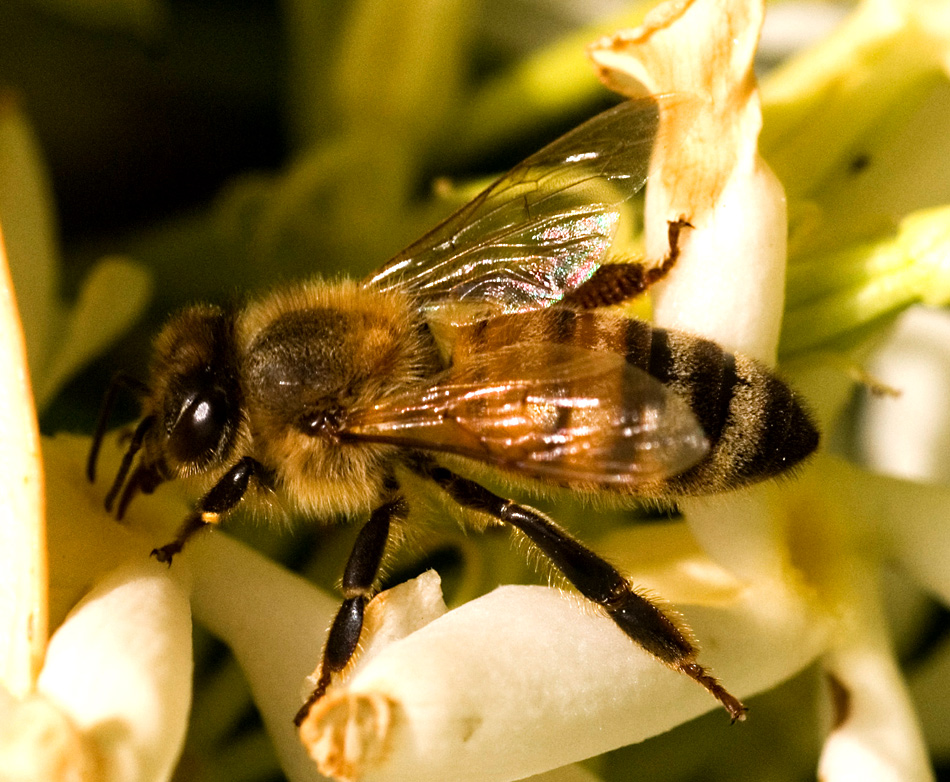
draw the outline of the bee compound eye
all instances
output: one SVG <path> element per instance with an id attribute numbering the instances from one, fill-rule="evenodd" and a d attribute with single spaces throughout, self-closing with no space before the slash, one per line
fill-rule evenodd
<path id="1" fill-rule="evenodd" d="M 189 397 L 183 404 L 169 435 L 168 446 L 172 456 L 180 462 L 203 464 L 219 454 L 230 425 L 230 404 L 226 392 L 219 388 L 214 388 Z"/>

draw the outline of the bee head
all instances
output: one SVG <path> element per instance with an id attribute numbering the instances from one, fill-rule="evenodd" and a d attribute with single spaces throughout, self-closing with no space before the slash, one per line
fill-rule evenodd
<path id="1" fill-rule="evenodd" d="M 157 337 L 148 383 L 143 384 L 119 378 L 125 384 L 134 385 L 142 395 L 143 416 L 132 436 L 113 484 L 106 498 L 106 506 L 109 511 L 121 492 L 116 514 L 120 519 L 136 494 L 152 492 L 162 482 L 210 471 L 224 464 L 233 453 L 238 432 L 243 416 L 243 398 L 236 368 L 232 315 L 219 308 L 206 305 L 195 305 L 180 312 L 169 321 Z M 106 397 L 89 462 L 89 479 L 93 480 L 96 454 L 104 432 L 114 390 L 115 382 Z M 132 465 L 138 453 L 140 457 L 134 471 Z"/>

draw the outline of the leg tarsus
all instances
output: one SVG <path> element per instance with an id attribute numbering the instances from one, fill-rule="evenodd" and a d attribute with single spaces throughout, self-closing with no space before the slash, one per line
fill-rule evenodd
<path id="1" fill-rule="evenodd" d="M 384 556 L 392 521 L 405 517 L 407 510 L 406 502 L 397 495 L 374 510 L 369 519 L 359 532 L 343 574 L 342 585 L 345 597 L 331 627 L 324 647 L 317 684 L 295 716 L 294 724 L 299 727 L 306 718 L 315 703 L 324 695 L 332 680 L 333 676 L 345 670 L 356 651 L 362 630 L 364 607 L 372 596 L 381 563 Z"/>
<path id="2" fill-rule="evenodd" d="M 195 511 L 188 516 L 181 526 L 174 540 L 163 546 L 152 550 L 151 554 L 157 561 L 171 565 L 173 557 L 181 551 L 187 541 L 191 539 L 193 535 L 214 522 L 210 520 L 202 513 Z"/>
<path id="3" fill-rule="evenodd" d="M 694 662 L 686 662 L 676 667 L 677 670 L 695 680 L 710 692 L 726 708 L 732 719 L 732 723 L 745 721 L 748 709 L 743 703 L 728 692 L 715 677 L 710 674 L 701 666 Z"/>
<path id="4" fill-rule="evenodd" d="M 319 678 L 315 687 L 293 718 L 294 725 L 299 728 L 306 719 L 313 707 L 323 696 L 326 692 L 331 680 L 331 674 L 328 669 L 321 667 L 321 673 Z"/>
<path id="5" fill-rule="evenodd" d="M 586 598 L 601 606 L 620 629 L 633 641 L 666 665 L 694 679 L 719 700 L 735 722 L 745 719 L 746 707 L 695 661 L 697 651 L 689 639 L 689 633 L 652 601 L 636 591 L 631 582 L 609 563 L 561 529 L 556 523 L 539 512 L 500 497 L 474 481 L 461 477 L 430 460 L 422 459 L 413 468 L 430 478 L 462 506 L 490 514 L 523 533 Z"/>
<path id="6" fill-rule="evenodd" d="M 251 478 L 255 476 L 259 479 L 264 473 L 264 467 L 252 457 L 244 457 L 231 467 L 204 496 L 199 502 L 197 508 L 186 518 L 173 541 L 152 551 L 152 555 L 159 561 L 171 564 L 172 558 L 181 551 L 187 541 L 198 531 L 209 525 L 219 523 L 221 517 L 233 509 L 243 498 L 246 492 Z"/>
<path id="7" fill-rule="evenodd" d="M 364 596 L 346 599 L 338 611 L 327 638 L 317 683 L 305 702 L 294 717 L 294 724 L 298 727 L 306 718 L 311 708 L 325 693 L 332 680 L 333 675 L 345 669 L 356 649 L 362 629 L 363 611 L 366 601 Z"/>

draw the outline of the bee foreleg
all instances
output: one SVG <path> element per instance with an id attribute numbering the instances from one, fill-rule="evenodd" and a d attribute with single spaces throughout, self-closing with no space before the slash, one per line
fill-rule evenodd
<path id="1" fill-rule="evenodd" d="M 365 605 L 372 596 L 393 521 L 405 517 L 408 508 L 402 496 L 397 496 L 374 510 L 367 522 L 359 532 L 343 574 L 342 589 L 345 598 L 331 626 L 324 648 L 319 677 L 316 686 L 294 718 L 294 722 L 298 727 L 304 721 L 314 704 L 324 695 L 333 675 L 345 669 L 356 650 L 362 630 Z"/>
<path id="2" fill-rule="evenodd" d="M 734 721 L 744 719 L 746 708 L 741 702 L 725 690 L 719 682 L 695 661 L 697 650 L 688 638 L 688 630 L 682 628 L 656 604 L 638 591 L 617 569 L 571 536 L 551 520 L 539 512 L 496 495 L 475 482 L 461 477 L 442 467 L 429 463 L 419 467 L 462 506 L 489 514 L 523 533 L 584 596 L 600 606 L 629 638 L 671 668 L 685 674 L 703 686 L 723 704 Z"/>
<path id="3" fill-rule="evenodd" d="M 175 538 L 172 542 L 150 552 L 158 561 L 170 564 L 174 555 L 180 552 L 185 544 L 194 534 L 210 524 L 218 524 L 221 516 L 234 508 L 244 496 L 252 476 L 261 476 L 264 472 L 263 466 L 251 457 L 244 457 L 228 470 L 225 474 L 202 498 L 193 512 L 186 517 Z"/>

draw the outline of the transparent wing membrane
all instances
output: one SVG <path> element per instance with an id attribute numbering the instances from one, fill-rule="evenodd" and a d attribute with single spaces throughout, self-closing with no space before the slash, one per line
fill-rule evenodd
<path id="1" fill-rule="evenodd" d="M 341 433 L 345 436 L 467 456 L 532 477 L 570 484 L 630 487 L 676 475 L 701 460 L 709 446 L 689 406 L 650 375 L 628 364 L 620 355 L 555 344 L 514 344 L 490 351 L 449 370 L 427 386 L 395 396 L 373 408 L 352 413 Z"/>
<path id="2" fill-rule="evenodd" d="M 651 100 L 625 102 L 597 116 L 525 160 L 417 242 L 399 254 L 363 284 L 385 290 L 399 288 L 414 294 L 425 308 L 436 309 L 447 303 L 464 302 L 489 305 L 494 313 L 524 312 L 549 306 L 589 278 L 604 259 L 613 240 L 625 203 L 644 186 L 658 123 L 657 103 Z"/>

